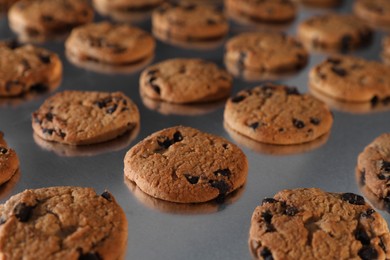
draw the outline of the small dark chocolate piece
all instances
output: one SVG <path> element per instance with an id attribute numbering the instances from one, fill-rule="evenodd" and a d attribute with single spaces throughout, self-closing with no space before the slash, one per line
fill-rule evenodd
<path id="1" fill-rule="evenodd" d="M 359 205 L 364 205 L 365 203 L 365 201 L 363 197 L 359 195 L 352 193 L 344 193 L 341 195 L 341 199 L 350 203 L 350 204 Z"/>
<path id="2" fill-rule="evenodd" d="M 79 256 L 78 260 L 103 260 L 101 256 L 97 253 L 81 253 Z"/>
<path id="3" fill-rule="evenodd" d="M 314 125 L 319 125 L 321 121 L 320 120 L 320 119 L 312 117 L 311 119 L 310 117 L 310 123 Z"/>
<path id="4" fill-rule="evenodd" d="M 24 203 L 20 203 L 16 205 L 14 209 L 14 214 L 17 219 L 21 222 L 27 222 L 30 218 L 32 216 L 32 212 L 34 208 L 33 206 L 29 206 Z"/>
<path id="5" fill-rule="evenodd" d="M 332 72 L 333 72 L 337 75 L 341 77 L 345 77 L 347 75 L 347 71 L 344 69 L 340 67 L 334 66 L 331 67 Z"/>
<path id="6" fill-rule="evenodd" d="M 2 154 L 6 154 L 8 151 L 9 150 L 3 147 L 0 147 L 0 153 Z"/>
<path id="7" fill-rule="evenodd" d="M 230 170 L 227 168 L 225 169 L 220 169 L 214 172 L 215 177 L 216 176 L 220 176 L 221 175 L 227 177 L 229 177 L 231 174 Z"/>
<path id="8" fill-rule="evenodd" d="M 242 95 L 238 95 L 234 97 L 230 100 L 234 103 L 238 103 L 242 101 L 247 97 Z"/>
<path id="9" fill-rule="evenodd" d="M 174 143 L 179 142 L 183 140 L 183 137 L 179 131 L 178 131 L 174 133 L 173 138 Z"/>
<path id="10" fill-rule="evenodd" d="M 292 122 L 295 127 L 299 129 L 301 129 L 305 127 L 305 125 L 303 121 L 293 118 L 293 121 Z"/>
<path id="11" fill-rule="evenodd" d="M 363 228 L 358 228 L 355 232 L 355 238 L 363 244 L 361 245 L 370 245 L 370 238 L 367 233 Z"/>
<path id="12" fill-rule="evenodd" d="M 262 256 L 264 260 L 272 260 L 274 259 L 270 250 L 266 247 L 265 247 L 261 250 L 260 254 L 261 258 Z"/>
<path id="13" fill-rule="evenodd" d="M 286 215 L 291 216 L 297 215 L 296 214 L 300 211 L 295 207 L 291 206 L 287 206 L 283 213 Z"/>
<path id="14" fill-rule="evenodd" d="M 263 198 L 261 205 L 263 205 L 267 203 L 274 203 L 279 202 L 273 198 L 265 198 L 264 200 Z"/>
<path id="15" fill-rule="evenodd" d="M 378 257 L 378 253 L 375 248 L 374 248 L 370 246 L 364 246 L 359 250 L 358 254 L 361 258 L 363 260 L 368 260 L 377 259 Z"/>
<path id="16" fill-rule="evenodd" d="M 184 174 L 185 177 L 190 184 L 197 184 L 199 180 L 200 177 L 198 176 L 193 176 L 189 174 Z"/>
<path id="17" fill-rule="evenodd" d="M 112 196 L 108 191 L 104 191 L 101 195 L 103 198 L 110 202 L 112 202 Z"/>
<path id="18" fill-rule="evenodd" d="M 251 124 L 248 126 L 254 130 L 256 130 L 259 126 L 260 125 L 259 122 L 256 122 Z"/>

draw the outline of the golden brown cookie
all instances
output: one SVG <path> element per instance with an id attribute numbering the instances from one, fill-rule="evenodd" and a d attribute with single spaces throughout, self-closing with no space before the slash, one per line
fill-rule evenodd
<path id="1" fill-rule="evenodd" d="M 156 198 L 173 202 L 184 203 L 199 203 L 221 198 L 244 185 L 248 170 L 248 163 L 245 154 L 235 145 L 220 137 L 202 132 L 193 128 L 181 126 L 176 126 L 159 131 L 147 137 L 128 151 L 124 159 L 124 171 L 125 177 L 134 182 L 144 192 Z"/>
<path id="2" fill-rule="evenodd" d="M 386 220 L 366 203 L 363 197 L 352 193 L 332 193 L 313 188 L 302 189 L 284 190 L 279 192 L 272 198 L 265 198 L 261 205 L 256 208 L 252 216 L 249 234 L 249 247 L 252 255 L 257 259 L 390 259 L 390 234 Z"/>
<path id="3" fill-rule="evenodd" d="M 3 137 L 3 134 L 0 130 L 0 185 L 6 182 L 11 179 L 12 176 L 16 173 L 19 168 L 19 160 L 17 155 L 15 151 L 9 147 Z"/>
<path id="4" fill-rule="evenodd" d="M 344 0 L 292 0 L 298 3 L 301 3 L 305 5 L 316 7 L 335 7 L 340 5 L 343 1 Z"/>
<path id="5" fill-rule="evenodd" d="M 91 188 L 73 187 L 51 187 L 47 188 L 26 190 L 13 196 L 6 202 L 0 205 L 1 222 L 0 227 L 0 255 L 4 259 L 124 259 L 125 255 L 127 239 L 127 222 L 126 217 L 121 207 L 117 204 L 113 195 L 106 191 L 99 195 Z"/>
<path id="6" fill-rule="evenodd" d="M 362 19 L 374 25 L 383 26 L 390 26 L 390 1 L 386 0 L 356 0 L 353 7 L 354 13 Z"/>
<path id="7" fill-rule="evenodd" d="M 382 54 L 382 58 L 384 62 L 388 65 L 390 65 L 390 36 L 387 36 L 383 39 L 382 44 L 383 49 Z"/>
<path id="8" fill-rule="evenodd" d="M 264 143 L 286 145 L 306 143 L 314 140 L 322 136 L 330 131 L 333 121 L 331 113 L 327 106 L 322 102 L 307 94 L 300 94 L 296 88 L 281 85 L 265 84 L 251 89 L 239 91 L 236 95 L 229 99 L 226 104 L 224 114 L 224 123 L 233 130 L 256 141 Z"/>

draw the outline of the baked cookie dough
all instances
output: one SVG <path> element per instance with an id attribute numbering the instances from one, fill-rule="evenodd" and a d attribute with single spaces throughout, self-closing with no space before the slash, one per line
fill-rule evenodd
<path id="1" fill-rule="evenodd" d="M 9 147 L 3 137 L 3 134 L 0 130 L 0 185 L 6 182 L 12 178 L 19 168 L 19 160 L 17 155 L 15 151 Z"/>
<path id="2" fill-rule="evenodd" d="M 229 96 L 232 86 L 232 78 L 225 70 L 221 69 L 214 63 L 199 59 L 181 59 L 177 58 L 164 61 L 146 68 L 142 73 L 140 77 L 140 91 L 141 95 L 156 100 L 160 100 L 172 103 L 195 103 L 213 101 L 221 99 Z"/>
<path id="3" fill-rule="evenodd" d="M 378 62 L 365 60 L 364 59 L 350 56 L 333 56 L 328 58 L 321 63 L 312 68 L 309 74 L 309 87 L 336 99 L 352 102 L 367 102 L 371 101 L 374 104 L 382 101 L 384 102 L 390 98 L 390 67 Z"/>
<path id="4" fill-rule="evenodd" d="M 118 66 L 123 66 L 140 62 L 154 55 L 155 46 L 156 44 L 154 38 L 145 31 L 125 24 L 113 24 L 106 22 L 101 22 L 99 23 L 91 23 L 74 29 L 71 33 L 65 44 L 67 55 L 81 61 L 90 61 L 98 63 L 107 64 Z"/>
<path id="5" fill-rule="evenodd" d="M 12 97 L 19 96 L 28 92 L 32 89 L 39 87 L 50 88 L 54 88 L 58 86 L 62 77 L 62 63 L 58 56 L 54 53 L 48 50 L 30 45 L 20 45 L 15 41 L 0 41 L 0 97 Z"/>
<path id="6" fill-rule="evenodd" d="M 206 41 L 220 39 L 224 37 L 228 33 L 229 27 L 228 23 L 223 13 L 217 8 L 211 6 L 182 3 L 172 3 L 170 4 L 165 4 L 153 11 L 152 18 L 152 23 L 153 31 L 156 36 L 165 35 L 169 38 L 173 38 L 185 41 Z"/>
<path id="7" fill-rule="evenodd" d="M 140 117 L 137 106 L 126 96 L 120 92 L 115 92 L 111 93 L 105 92 L 83 91 L 64 91 L 54 95 L 46 100 L 37 111 L 32 114 L 32 126 L 35 133 L 44 140 L 73 145 L 82 145 L 98 143 L 114 139 L 139 125 Z"/>
<path id="8" fill-rule="evenodd" d="M 382 42 L 383 51 L 382 52 L 382 58 L 384 62 L 388 65 L 390 65 L 390 36 L 388 36 L 384 38 Z"/>
<path id="9" fill-rule="evenodd" d="M 238 64 L 242 69 L 266 72 L 277 72 L 298 70 L 306 65 L 308 60 L 308 53 L 304 47 L 295 39 L 282 33 L 264 32 L 250 32 L 240 34 L 230 39 L 226 44 L 225 63 L 229 63 Z"/>
<path id="10" fill-rule="evenodd" d="M 222 198 L 243 186 L 246 180 L 248 169 L 248 163 L 245 154 L 235 145 L 220 137 L 202 132 L 193 128 L 181 126 L 176 126 L 159 131 L 149 136 L 129 150 L 124 159 L 124 176 L 134 183 L 144 192 L 153 197 L 173 202 L 184 203 L 199 203 Z"/>
<path id="11" fill-rule="evenodd" d="M 338 6 L 344 1 L 342 0 L 293 0 L 294 2 L 301 3 L 305 5 L 316 7 L 333 7 Z"/>
<path id="12" fill-rule="evenodd" d="M 355 0 L 353 8 L 354 12 L 357 16 L 373 25 L 384 26 L 390 26 L 390 2 L 387 0 Z"/>
<path id="13" fill-rule="evenodd" d="M 90 22 L 93 20 L 93 10 L 86 0 L 22 0 L 19 1 L 11 7 L 8 14 L 9 26 L 14 32 L 20 35 L 25 35 L 32 37 L 55 35 L 68 32 L 73 28 Z"/>
<path id="14" fill-rule="evenodd" d="M 126 217 L 121 207 L 117 204 L 113 195 L 106 191 L 99 195 L 91 188 L 73 187 L 52 187 L 48 188 L 26 190 L 13 196 L 6 202 L 0 205 L 0 255 L 5 259 L 124 259 L 127 240 L 127 222 Z"/>
<path id="15" fill-rule="evenodd" d="M 227 101 L 224 112 L 224 123 L 233 130 L 241 134 L 259 142 L 271 144 L 287 145 L 304 143 L 312 141 L 324 135 L 329 132 L 333 123 L 333 118 L 331 113 L 327 106 L 322 102 L 307 94 L 300 94 L 296 88 L 281 85 L 265 84 L 251 89 L 239 91 L 238 93 Z"/>
<path id="16" fill-rule="evenodd" d="M 363 197 L 352 193 L 330 193 L 314 188 L 302 189 L 284 190 L 278 193 L 272 198 L 265 198 L 261 205 L 256 208 L 252 216 L 249 234 L 249 245 L 252 255 L 257 259 L 390 259 L 390 235 L 386 220 L 366 203 Z"/>
<path id="17" fill-rule="evenodd" d="M 297 33 L 303 43 L 311 48 L 317 49 L 346 51 L 357 48 L 368 44 L 372 37 L 372 31 L 368 25 L 357 17 L 353 15 L 345 14 L 340 14 L 330 13 L 311 17 L 305 20 L 298 25 Z"/>

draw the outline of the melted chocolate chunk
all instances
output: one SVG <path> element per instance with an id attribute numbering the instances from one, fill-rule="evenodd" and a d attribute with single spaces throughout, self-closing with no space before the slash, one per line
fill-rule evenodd
<path id="1" fill-rule="evenodd" d="M 9 150 L 3 147 L 0 147 L 0 153 L 2 154 L 6 154 L 8 151 Z"/>
<path id="2" fill-rule="evenodd" d="M 16 205 L 14 209 L 14 214 L 17 219 L 21 222 L 27 222 L 30 218 L 32 216 L 32 212 L 34 208 L 33 206 L 29 206 L 24 203 L 20 203 Z"/>
<path id="3" fill-rule="evenodd" d="M 108 104 L 108 103 L 112 102 L 112 98 L 110 97 L 104 99 L 103 100 L 97 101 L 95 103 L 100 109 L 105 108 Z"/>
<path id="4" fill-rule="evenodd" d="M 223 197 L 228 193 L 231 188 L 229 184 L 222 180 L 210 180 L 209 182 L 211 186 L 211 187 L 215 188 L 219 190 L 219 198 Z"/>
<path id="5" fill-rule="evenodd" d="M 310 118 L 310 123 L 314 125 L 319 125 L 321 121 L 319 120 L 321 119 L 316 118 L 312 118 L 314 117 Z"/>
<path id="6" fill-rule="evenodd" d="M 359 195 L 352 193 L 344 193 L 341 195 L 341 199 L 350 203 L 350 204 L 357 205 L 364 205 L 365 203 L 365 201 L 363 197 Z"/>
<path id="7" fill-rule="evenodd" d="M 293 118 L 293 121 L 292 122 L 295 127 L 299 129 L 301 129 L 305 127 L 305 125 L 303 121 Z"/>
<path id="8" fill-rule="evenodd" d="M 384 161 L 382 159 L 381 164 L 381 171 L 383 171 L 389 173 L 390 173 L 390 162 Z"/>
<path id="9" fill-rule="evenodd" d="M 78 260 L 103 260 L 103 258 L 97 253 L 81 253 L 79 256 Z"/>
<path id="10" fill-rule="evenodd" d="M 158 145 L 164 148 L 164 149 L 168 149 L 169 147 L 175 143 L 179 142 L 183 140 L 183 138 L 180 132 L 178 131 L 177 130 L 174 134 L 172 139 L 170 139 L 167 137 L 159 137 L 157 138 L 161 140 L 157 140 Z"/>
<path id="11" fill-rule="evenodd" d="M 242 95 L 238 95 L 234 97 L 230 100 L 234 103 L 238 103 L 242 101 L 247 97 Z"/>
<path id="12" fill-rule="evenodd" d="M 256 130 L 259 126 L 260 125 L 259 122 L 256 122 L 251 124 L 248 126 L 254 130 Z"/>
<path id="13" fill-rule="evenodd" d="M 375 248 L 374 248 L 370 246 L 364 246 L 359 250 L 358 254 L 361 258 L 363 260 L 368 260 L 377 259 L 378 257 L 378 253 Z"/>
<path id="14" fill-rule="evenodd" d="M 267 211 L 263 212 L 262 211 L 261 217 L 263 218 L 266 225 L 266 232 L 272 232 L 276 231 L 275 227 L 272 224 L 272 218 L 273 216 L 271 212 Z"/>
<path id="15" fill-rule="evenodd" d="M 112 196 L 108 191 L 104 191 L 101 195 L 103 198 L 110 202 L 112 202 Z"/>
<path id="16" fill-rule="evenodd" d="M 370 238 L 367 233 L 363 228 L 358 228 L 355 232 L 355 238 L 363 244 L 361 245 L 370 245 Z"/>
<path id="17" fill-rule="evenodd" d="M 54 129 L 43 128 L 42 131 L 44 134 L 49 133 L 47 134 L 52 135 L 54 131 Z"/>
<path id="18" fill-rule="evenodd" d="M 265 247 L 261 250 L 260 255 L 264 260 L 272 260 L 274 259 L 270 250 L 266 247 Z"/>
<path id="19" fill-rule="evenodd" d="M 155 92 L 159 95 L 160 95 L 161 91 L 160 87 L 156 84 L 153 82 L 158 78 L 156 77 L 151 77 L 148 82 L 149 82 L 150 85 Z"/>
<path id="20" fill-rule="evenodd" d="M 48 120 L 50 122 L 52 122 L 53 118 L 53 114 L 49 112 L 48 113 L 47 112 L 45 116 L 46 120 Z"/>
<path id="21" fill-rule="evenodd" d="M 183 140 L 183 137 L 179 131 L 178 131 L 174 133 L 173 138 L 174 143 L 179 142 Z"/>
<path id="22" fill-rule="evenodd" d="M 107 108 L 106 112 L 109 114 L 113 114 L 117 109 L 118 105 L 116 104 L 113 105 Z"/>
<path id="23" fill-rule="evenodd" d="M 214 172 L 215 177 L 216 176 L 220 176 L 221 175 L 227 177 L 229 177 L 231 175 L 231 171 L 227 168 L 225 169 L 220 169 Z"/>
<path id="24" fill-rule="evenodd" d="M 347 75 L 347 71 L 344 69 L 340 67 L 334 66 L 332 67 L 331 68 L 332 72 L 333 72 L 337 75 L 341 77 L 345 77 Z"/>
<path id="25" fill-rule="evenodd" d="M 286 89 L 285 87 L 286 94 L 289 95 L 300 95 L 300 93 L 296 87 L 287 87 Z"/>
<path id="26" fill-rule="evenodd" d="M 197 184 L 200 178 L 199 176 L 193 176 L 189 174 L 184 174 L 185 177 L 190 184 Z"/>
<path id="27" fill-rule="evenodd" d="M 261 205 L 263 205 L 267 203 L 274 203 L 279 202 L 273 198 L 265 198 L 264 200 L 263 198 Z"/>
<path id="28" fill-rule="evenodd" d="M 228 149 L 228 144 L 222 144 L 222 146 L 224 149 Z"/>

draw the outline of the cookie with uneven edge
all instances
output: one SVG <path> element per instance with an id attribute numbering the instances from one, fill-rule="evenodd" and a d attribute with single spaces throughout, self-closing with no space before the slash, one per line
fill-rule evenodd
<path id="1" fill-rule="evenodd" d="M 115 25 L 107 22 L 102 22 L 98 23 L 92 23 L 74 29 L 71 33 L 65 44 L 67 54 L 79 60 L 86 60 L 95 61 L 98 63 L 117 65 L 126 65 L 139 62 L 153 56 L 156 44 L 154 38 L 146 32 L 138 28 L 123 24 L 119 24 Z"/>
<path id="2" fill-rule="evenodd" d="M 221 69 L 214 63 L 199 59 L 170 59 L 151 66 L 144 70 L 140 77 L 140 94 L 152 99 L 166 101 L 172 103 L 195 103 L 219 100 L 229 96 L 232 86 L 232 78 L 225 70 Z"/>
<path id="3" fill-rule="evenodd" d="M 16 172 L 19 168 L 19 160 L 17 155 L 15 151 L 9 147 L 3 137 L 3 134 L 4 133 L 0 132 L 0 185 L 6 182 L 11 179 L 11 178 Z"/>
<path id="4" fill-rule="evenodd" d="M 199 203 L 222 198 L 245 184 L 248 170 L 248 163 L 245 154 L 235 145 L 221 137 L 202 132 L 193 128 L 181 126 L 177 126 L 158 131 L 147 137 L 128 151 L 124 159 L 124 176 L 133 182 L 144 192 L 153 197 L 173 202 L 184 203 Z"/>
<path id="5" fill-rule="evenodd" d="M 58 56 L 54 53 L 48 50 L 30 45 L 19 45 L 13 41 L 0 41 L 0 97 L 14 97 L 24 94 L 37 87 L 43 87 L 49 89 L 57 87 L 61 81 L 62 75 L 62 63 Z"/>
<path id="6" fill-rule="evenodd" d="M 93 6 L 100 14 L 105 16 L 109 16 L 115 20 L 120 20 L 118 21 L 125 20 L 122 18 L 133 16 L 139 13 L 146 13 L 152 10 L 162 4 L 165 0 L 93 0 Z"/>
<path id="7" fill-rule="evenodd" d="M 388 65 L 390 65 L 390 36 L 388 36 L 384 38 L 382 42 L 383 51 L 382 52 L 382 58 L 384 62 Z"/>
<path id="8" fill-rule="evenodd" d="M 225 62 L 238 64 L 242 69 L 269 72 L 277 72 L 298 70 L 306 65 L 308 60 L 308 53 L 306 50 L 298 41 L 291 37 L 281 33 L 263 32 L 252 32 L 248 33 L 242 33 L 232 38 L 226 43 Z"/>
<path id="9" fill-rule="evenodd" d="M 294 19 L 296 15 L 297 9 L 294 3 L 290 0 L 266 0 L 262 1 L 252 0 L 225 0 L 225 5 L 228 10 L 234 12 L 239 13 L 252 19 L 258 21 L 262 22 L 279 23 L 286 22 L 290 21 Z"/>
<path id="10" fill-rule="evenodd" d="M 126 96 L 120 92 L 114 92 L 76 91 L 64 91 L 54 95 L 46 100 L 37 111 L 32 114 L 32 126 L 35 133 L 44 140 L 73 145 L 82 145 L 98 143 L 111 140 L 135 128 L 140 123 L 140 116 L 137 106 Z"/>
<path id="11" fill-rule="evenodd" d="M 347 14 L 323 14 L 325 15 L 314 16 L 302 21 L 298 26 L 297 32 L 300 39 L 306 45 L 314 49 L 335 50 L 346 51 L 367 45 L 370 41 L 373 33 L 369 26 L 365 24 L 365 22 L 361 20 L 356 16 Z"/>
<path id="12" fill-rule="evenodd" d="M 228 23 L 223 13 L 218 9 L 211 6 L 182 3 L 182 4 L 177 3 L 175 4 L 165 4 L 153 11 L 152 18 L 152 24 L 153 30 L 157 36 L 164 34 L 171 38 L 173 38 L 185 41 L 198 41 L 213 40 L 223 38 L 228 33 L 229 27 Z"/>
<path id="13" fill-rule="evenodd" d="M 386 0 L 356 0 L 353 7 L 354 13 L 362 19 L 374 25 L 383 26 L 390 26 L 390 2 Z"/>
<path id="14" fill-rule="evenodd" d="M 117 204 L 113 195 L 106 191 L 99 195 L 91 188 L 75 187 L 49 187 L 51 188 L 32 189 L 26 190 L 13 196 L 0 206 L 1 223 L 0 228 L 0 253 L 3 259 L 113 259 L 124 259 L 125 255 L 127 239 L 127 222 L 126 217 L 121 207 Z"/>
<path id="15" fill-rule="evenodd" d="M 378 62 L 365 60 L 364 59 L 350 56 L 334 56 L 328 58 L 321 63 L 312 68 L 309 74 L 309 87 L 336 99 L 353 102 L 371 102 L 374 104 L 378 102 L 387 102 L 390 97 L 390 67 Z"/>
<path id="16" fill-rule="evenodd" d="M 366 203 L 363 197 L 352 193 L 334 193 L 326 192 L 316 188 L 301 188 L 292 190 L 284 190 L 279 192 L 272 198 L 267 198 L 263 200 L 262 204 L 255 209 L 251 219 L 251 225 L 249 233 L 249 247 L 252 255 L 257 259 L 390 259 L 390 235 L 386 221 L 383 217 Z"/>
<path id="17" fill-rule="evenodd" d="M 318 7 L 335 7 L 340 5 L 343 1 L 341 0 L 292 0 L 295 2 L 304 4 L 309 6 Z"/>
<path id="18" fill-rule="evenodd" d="M 93 19 L 93 10 L 86 0 L 36 0 L 32 1 L 28 0 L 21 0 L 12 6 L 9 11 L 8 17 L 10 28 L 16 33 L 20 35 L 27 35 L 32 37 L 57 34 L 69 32 L 72 28 L 91 22 Z"/>
<path id="19" fill-rule="evenodd" d="M 312 141 L 320 137 L 329 132 L 333 123 L 333 117 L 328 107 L 322 102 L 307 94 L 300 94 L 296 88 L 281 85 L 265 84 L 251 89 L 239 91 L 238 93 L 227 101 L 224 112 L 224 122 L 231 129 L 241 134 L 259 142 L 271 144 L 287 145 L 304 143 Z"/>
<path id="20" fill-rule="evenodd" d="M 390 190 L 388 185 L 390 178 L 390 133 L 384 133 L 378 137 L 365 147 L 363 151 L 359 154 L 357 164 L 357 170 L 360 175 L 360 179 L 364 181 L 364 185 L 373 193 L 379 198 L 388 201 L 390 197 Z"/>

